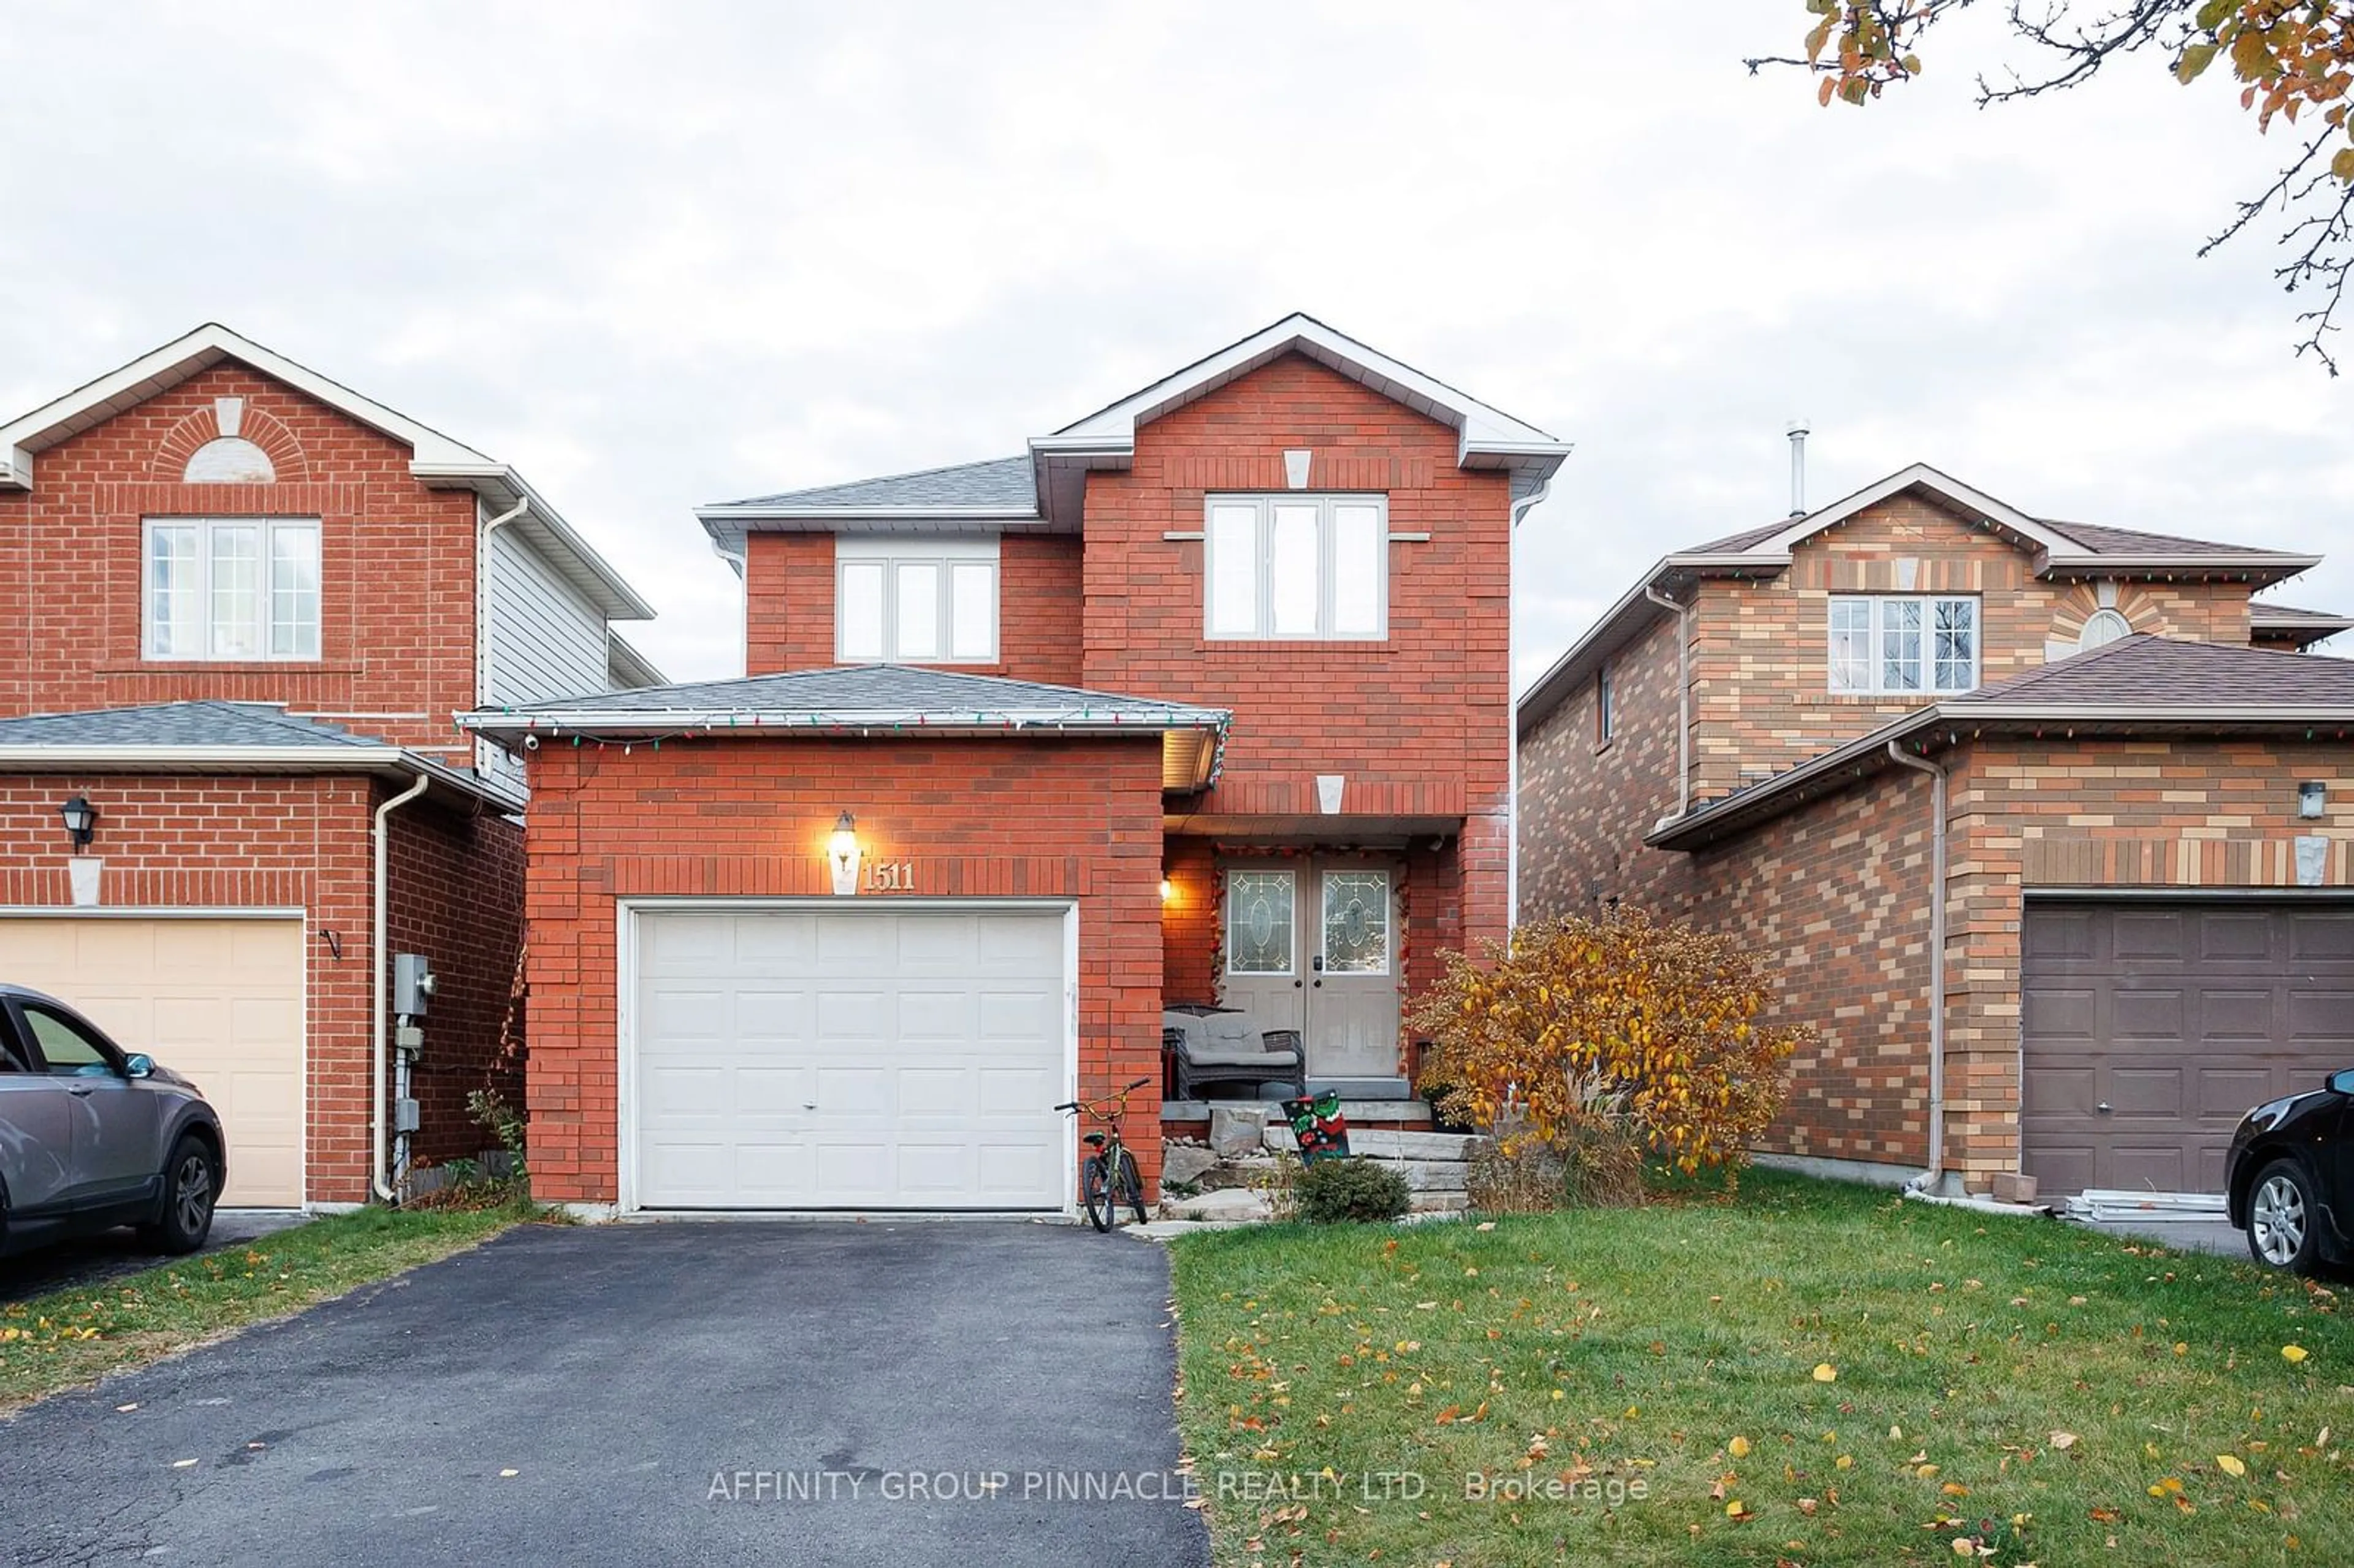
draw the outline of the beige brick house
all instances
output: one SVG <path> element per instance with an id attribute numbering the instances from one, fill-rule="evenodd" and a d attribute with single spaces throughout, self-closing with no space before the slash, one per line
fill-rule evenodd
<path id="1" fill-rule="evenodd" d="M 1998 1173 L 2025 1171 L 2048 1195 L 2094 1187 L 2220 1191 L 2228 1136 L 2246 1107 L 2354 1061 L 2354 663 L 2301 652 L 2354 620 L 2252 597 L 2316 565 L 2317 556 L 2041 519 L 1917 464 L 1824 509 L 1661 558 L 1520 702 L 1521 916 L 1635 906 L 1743 936 L 1775 960 L 1788 1011 L 1820 1030 L 1820 1047 L 1796 1064 L 1792 1102 L 1767 1150 L 1849 1174 L 1985 1191 Z"/>

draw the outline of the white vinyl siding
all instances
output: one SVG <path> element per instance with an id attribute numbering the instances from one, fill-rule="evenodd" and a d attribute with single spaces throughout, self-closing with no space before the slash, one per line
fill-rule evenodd
<path id="1" fill-rule="evenodd" d="M 489 702 L 498 705 L 599 693 L 610 689 L 607 622 L 599 609 L 587 602 L 515 528 L 506 527 L 490 535 L 491 585 Z"/>
<path id="2" fill-rule="evenodd" d="M 1291 493 L 1267 496 L 1212 495 L 1205 503 L 1204 631 L 1209 639 L 1376 641 L 1385 638 L 1387 626 L 1387 500 L 1377 495 Z"/>
<path id="3" fill-rule="evenodd" d="M 886 661 L 933 663 L 991 663 L 998 658 L 999 540 L 843 536 L 836 539 L 836 658 L 843 663 Z"/>
<path id="4" fill-rule="evenodd" d="M 142 562 L 143 646 L 145 658 L 159 661 L 314 661 L 321 657 L 322 590 L 319 520 L 282 518 L 157 518 L 145 524 Z"/>
<path id="5" fill-rule="evenodd" d="M 1833 693 L 1877 695 L 1949 694 L 1975 690 L 1978 683 L 1979 655 L 1978 600 L 1963 596 L 1844 595 L 1829 599 L 1828 620 L 1828 687 Z"/>

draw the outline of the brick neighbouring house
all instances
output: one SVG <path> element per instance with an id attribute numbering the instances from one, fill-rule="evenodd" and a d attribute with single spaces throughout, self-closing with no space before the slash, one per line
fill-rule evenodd
<path id="1" fill-rule="evenodd" d="M 2353 663 L 2295 653 L 2354 621 L 2251 599 L 2317 557 L 2036 518 L 1919 465 L 1822 510 L 1663 557 L 1520 702 L 1522 912 L 1532 916 L 1628 904 L 1742 937 L 1776 964 L 1787 1012 L 1821 1031 L 1820 1050 L 1796 1064 L 1793 1098 L 1766 1150 L 1876 1180 L 1926 1175 L 1977 1192 L 2021 1169 L 2052 1195 L 2096 1186 L 2220 1191 L 2228 1135 L 2246 1107 L 2354 1061 L 2354 869 Z"/>
<path id="2" fill-rule="evenodd" d="M 608 625 L 651 610 L 513 470 L 224 328 L 209 324 L 0 428 L 0 975 L 73 1002 L 123 1044 L 187 1073 L 212 1096 L 229 1141 L 228 1204 L 270 1207 L 358 1203 L 383 1180 L 378 1141 L 419 1161 L 475 1153 L 487 1139 L 463 1104 L 470 1088 L 515 1085 L 499 1053 L 516 971 L 523 896 L 521 771 L 455 727 L 453 713 L 490 702 L 661 679 Z M 386 953 L 422 952 L 440 974 L 409 1087 L 419 1126 L 407 1139 L 382 1126 L 397 1071 L 376 1079 Z M 98 810 L 94 841 L 77 855 L 59 807 L 79 795 Z M 385 822 L 384 942 L 376 940 L 376 824 Z"/>
<path id="3" fill-rule="evenodd" d="M 1158 1182 L 1163 1004 L 1223 1000 L 1305 1035 L 1311 1080 L 1403 1087 L 1400 994 L 1437 975 L 1439 953 L 1506 930 L 1511 731 L 1508 638 L 1511 529 L 1565 456 L 1564 445 L 1304 316 L 1289 317 L 1004 459 L 706 507 L 701 522 L 746 579 L 747 678 L 482 712 L 466 722 L 530 758 L 531 1130 L 537 1190 L 591 1210 L 777 1208 L 1068 1210 L 1077 1133 L 1052 1107 L 1144 1078 L 1129 1128 L 1148 1184 Z M 828 843 L 845 812 L 862 860 L 847 885 L 835 881 Z"/>

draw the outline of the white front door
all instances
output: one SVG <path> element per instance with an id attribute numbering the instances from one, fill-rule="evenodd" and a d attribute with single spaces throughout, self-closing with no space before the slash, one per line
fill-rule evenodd
<path id="1" fill-rule="evenodd" d="M 1223 976 L 1225 1003 L 1249 1012 L 1260 1029 L 1299 1029 L 1306 1043 L 1311 1078 L 1389 1077 L 1398 1073 L 1399 993 L 1394 868 L 1382 863 L 1332 858 L 1227 866 L 1224 872 Z"/>
<path id="2" fill-rule="evenodd" d="M 1065 912 L 1052 909 L 899 910 L 886 904 L 715 911 L 642 909 L 635 916 L 634 1066 L 630 1119 L 636 1207 L 684 1209 L 1060 1210 L 1066 1203 L 1066 1120 L 1051 1107 L 1069 1097 Z"/>

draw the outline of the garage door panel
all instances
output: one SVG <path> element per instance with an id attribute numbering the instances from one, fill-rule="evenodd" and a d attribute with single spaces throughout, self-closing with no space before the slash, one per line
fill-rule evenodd
<path id="1" fill-rule="evenodd" d="M 229 1181 L 221 1199 L 226 1206 L 296 1206 L 304 1197 L 304 924 L 301 919 L 108 916 L 0 918 L 0 976 L 58 996 L 92 1018 L 127 1051 L 143 1052 L 197 1083 L 219 1116 L 229 1148 Z"/>
<path id="2" fill-rule="evenodd" d="M 2022 936 L 2022 1162 L 2048 1193 L 2063 1194 L 2089 1187 L 2220 1192 L 2229 1136 L 2250 1106 L 2316 1084 L 2329 1069 L 2354 1064 L 2354 906 L 2339 904 L 2201 905 L 2187 899 L 2170 909 L 2126 905 L 2030 903 Z M 2159 967 L 2168 942 L 2188 935 L 2170 969 Z"/>
<path id="3" fill-rule="evenodd" d="M 632 1123 L 635 1201 L 644 1207 L 1061 1208 L 1068 1125 L 1050 1108 L 1067 1097 L 1063 915 L 1041 911 L 903 911 L 872 906 L 854 910 L 641 913 Z M 718 1011 L 665 1011 L 673 987 L 726 1000 Z"/>
<path id="4" fill-rule="evenodd" d="M 2247 963 L 2266 967 L 2272 962 L 2276 923 L 2264 912 L 2225 912 L 2206 911 L 2198 916 L 2196 954 L 2207 963 Z"/>
<path id="5" fill-rule="evenodd" d="M 2291 916 L 2287 922 L 2289 953 L 2295 959 L 2338 961 L 2354 967 L 2354 919 L 2333 916 L 2300 915 Z"/>
<path id="6" fill-rule="evenodd" d="M 2172 1043 L 2182 1039 L 2184 1018 L 2183 995 L 2178 988 L 2167 987 L 2146 990 L 2121 989 L 2113 996 L 2109 1033 L 2111 1039 L 2142 1038 Z"/>
<path id="7" fill-rule="evenodd" d="M 2242 989 L 2236 980 L 2228 985 L 2209 987 L 2198 993 L 2199 1043 L 2243 1047 L 2253 1043 L 2259 1047 L 2272 1040 L 2275 1033 L 2274 993 L 2270 988 L 2260 990 Z"/>
<path id="8" fill-rule="evenodd" d="M 2097 1000 L 2091 988 L 2043 985 L 2029 986 L 2023 996 L 2023 1009 L 2029 1030 L 2040 1038 L 2056 1041 L 2070 1038 L 2091 1041 L 2098 1035 Z"/>
<path id="9" fill-rule="evenodd" d="M 666 1038 L 718 1040 L 727 1033 L 728 998 L 716 991 L 691 991 L 666 987 L 655 990 L 643 1000 L 650 1027 Z"/>
<path id="10" fill-rule="evenodd" d="M 2183 917 L 2178 914 L 2146 911 L 2118 912 L 2112 919 L 2110 952 L 2119 963 L 2179 960 L 2184 954 L 2185 933 Z"/>

